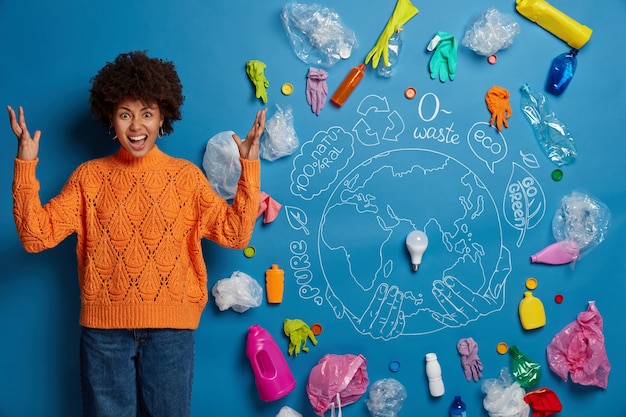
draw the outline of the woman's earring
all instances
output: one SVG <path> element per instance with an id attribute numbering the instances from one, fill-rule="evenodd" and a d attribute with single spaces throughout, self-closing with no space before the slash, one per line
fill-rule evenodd
<path id="1" fill-rule="evenodd" d="M 162 126 L 160 126 L 158 136 L 157 134 L 158 138 L 162 138 L 164 135 L 164 131 Z"/>
<path id="2" fill-rule="evenodd" d="M 108 131 L 109 135 L 111 135 L 111 131 L 113 128 L 113 127 L 111 124 Z M 115 134 L 112 138 L 112 140 L 116 140 L 117 138 L 117 134 Z"/>

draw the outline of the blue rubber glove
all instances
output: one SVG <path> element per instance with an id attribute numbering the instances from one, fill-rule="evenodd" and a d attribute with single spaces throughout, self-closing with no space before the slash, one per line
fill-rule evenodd
<path id="1" fill-rule="evenodd" d="M 321 69 L 314 68 L 310 68 L 307 74 L 306 97 L 308 104 L 311 105 L 312 110 L 318 117 L 325 103 L 328 92 L 328 87 L 326 81 L 328 74 L 327 72 Z"/>
<path id="2" fill-rule="evenodd" d="M 439 31 L 433 38 L 428 45 L 427 50 L 430 52 L 434 50 L 434 54 L 431 58 L 429 65 L 431 79 L 439 78 L 441 82 L 445 82 L 449 79 L 450 81 L 454 80 L 456 71 L 457 61 L 457 52 L 458 42 L 453 36 L 445 32 Z"/>

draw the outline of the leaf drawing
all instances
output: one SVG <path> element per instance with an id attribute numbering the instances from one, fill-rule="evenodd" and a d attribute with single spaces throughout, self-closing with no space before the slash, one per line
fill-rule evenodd
<path id="1" fill-rule="evenodd" d="M 289 224 L 295 230 L 301 230 L 308 236 L 310 233 L 306 226 L 308 221 L 306 213 L 301 209 L 297 207 L 291 206 L 285 206 L 285 210 Z"/>
<path id="2" fill-rule="evenodd" d="M 513 163 L 511 175 L 506 187 L 505 195 L 503 205 L 503 211 L 506 221 L 514 228 L 520 231 L 520 236 L 517 242 L 517 247 L 520 247 L 523 241 L 527 230 L 534 228 L 542 219 L 545 214 L 545 195 L 540 184 L 537 181 L 528 171 L 519 164 Z"/>
<path id="3" fill-rule="evenodd" d="M 539 168 L 539 163 L 536 156 L 532 153 L 528 154 L 524 154 L 521 150 L 520 152 L 520 156 L 522 157 L 522 160 L 527 167 L 532 169 Z"/>

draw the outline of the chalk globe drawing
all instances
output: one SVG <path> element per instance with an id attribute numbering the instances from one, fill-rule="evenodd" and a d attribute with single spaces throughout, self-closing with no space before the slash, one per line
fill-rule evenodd
<path id="1" fill-rule="evenodd" d="M 432 333 L 450 327 L 460 327 L 502 308 L 505 296 L 505 281 L 511 269 L 510 251 L 503 245 L 500 217 L 492 196 L 478 176 L 466 166 L 448 155 L 426 149 L 396 149 L 370 158 L 351 170 L 332 191 L 322 213 L 318 235 L 318 248 L 322 272 L 327 285 L 325 295 L 336 316 L 349 319 L 357 331 L 377 339 L 389 340 L 400 336 Z M 405 243 L 406 234 L 415 229 L 424 230 L 430 240 L 418 273 L 413 271 Z"/>

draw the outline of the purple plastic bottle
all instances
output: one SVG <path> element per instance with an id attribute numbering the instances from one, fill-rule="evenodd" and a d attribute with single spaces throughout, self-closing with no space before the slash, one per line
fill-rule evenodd
<path id="1" fill-rule="evenodd" d="M 288 365 L 284 355 L 269 332 L 256 324 L 249 327 L 248 332 L 246 350 L 254 375 L 256 384 L 260 397 L 264 401 L 273 401 L 281 398 L 287 395 L 295 388 L 296 382 L 292 373 Z"/>

